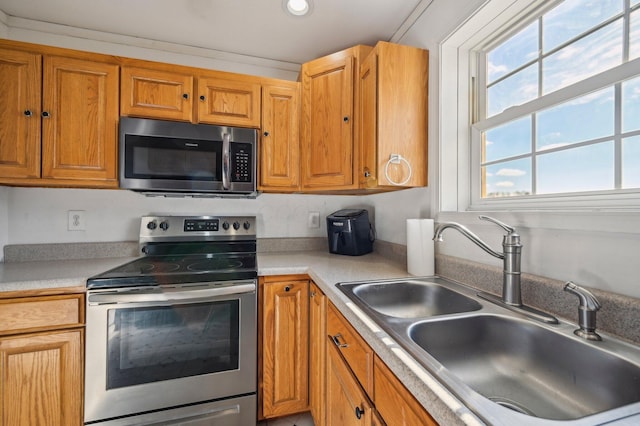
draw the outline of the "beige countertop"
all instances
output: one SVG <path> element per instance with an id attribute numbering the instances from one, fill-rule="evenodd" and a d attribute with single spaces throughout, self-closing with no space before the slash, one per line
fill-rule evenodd
<path id="1" fill-rule="evenodd" d="M 406 265 L 391 261 L 376 253 L 356 257 L 335 255 L 319 251 L 258 253 L 258 275 L 275 275 L 308 274 L 369 344 L 372 348 L 439 423 L 448 425 L 463 424 L 475 425 L 484 424 L 460 402 L 426 370 L 421 366 L 335 287 L 335 283 L 342 282 L 407 277 Z M 7 292 L 84 286 L 87 278 L 132 260 L 132 258 L 104 258 L 85 260 L 40 261 L 0 263 L 0 292 Z"/>

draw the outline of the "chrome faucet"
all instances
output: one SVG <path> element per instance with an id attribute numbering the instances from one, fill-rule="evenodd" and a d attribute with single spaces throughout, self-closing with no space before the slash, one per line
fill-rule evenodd
<path id="1" fill-rule="evenodd" d="M 574 333 L 578 336 L 590 340 L 599 341 L 603 339 L 595 332 L 596 328 L 596 313 L 601 307 L 601 305 L 597 298 L 589 291 L 569 281 L 564 285 L 564 291 L 571 293 L 579 297 L 580 304 L 578 310 L 579 317 L 578 322 L 580 328 L 575 330 Z"/>
<path id="2" fill-rule="evenodd" d="M 521 287 L 521 260 L 522 246 L 519 235 L 514 228 L 492 217 L 481 215 L 478 219 L 489 221 L 503 228 L 507 233 L 502 240 L 503 252 L 499 253 L 492 249 L 475 234 L 463 225 L 453 222 L 444 222 L 437 225 L 434 232 L 433 241 L 443 241 L 442 232 L 449 227 L 457 230 L 489 254 L 503 260 L 503 284 L 502 299 L 481 291 L 478 296 L 513 310 L 520 311 L 529 316 L 544 322 L 557 323 L 557 318 L 522 304 Z"/>

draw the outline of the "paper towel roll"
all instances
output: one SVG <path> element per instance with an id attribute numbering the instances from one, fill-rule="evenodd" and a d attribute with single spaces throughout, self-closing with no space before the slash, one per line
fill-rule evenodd
<path id="1" fill-rule="evenodd" d="M 433 219 L 407 219 L 407 269 L 409 274 L 417 276 L 431 276 L 435 274 L 434 261 L 434 243 L 433 239 L 434 227 L 434 223 Z"/>

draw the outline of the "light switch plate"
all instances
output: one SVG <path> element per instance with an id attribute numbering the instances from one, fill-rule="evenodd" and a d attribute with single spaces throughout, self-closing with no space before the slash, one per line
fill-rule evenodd
<path id="1" fill-rule="evenodd" d="M 320 213 L 318 212 L 309 212 L 308 219 L 308 228 L 319 228 L 320 226 Z"/>

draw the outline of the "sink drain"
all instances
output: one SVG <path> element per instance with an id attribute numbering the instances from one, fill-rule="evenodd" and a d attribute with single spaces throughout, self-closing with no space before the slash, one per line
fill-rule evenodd
<path id="1" fill-rule="evenodd" d="M 489 399 L 499 405 L 517 412 L 527 415 L 536 417 L 534 413 L 522 405 L 516 402 L 506 398 L 500 397 L 489 397 Z"/>

